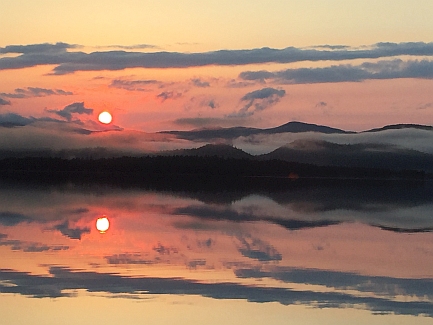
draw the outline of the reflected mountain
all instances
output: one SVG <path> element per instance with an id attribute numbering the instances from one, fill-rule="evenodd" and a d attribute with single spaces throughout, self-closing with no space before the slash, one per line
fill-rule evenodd
<path id="1" fill-rule="evenodd" d="M 114 187 L 106 185 L 68 183 L 64 185 L 48 185 L 38 184 L 33 190 L 27 187 L 28 182 L 3 183 L 0 187 L 0 194 L 10 195 L 16 193 L 14 197 L 23 199 L 17 201 L 16 206 L 25 206 L 32 197 L 38 197 L 42 199 L 52 190 L 62 191 L 66 196 L 79 194 L 92 196 L 97 193 L 100 198 L 110 198 L 114 201 L 118 194 L 131 192 L 135 195 L 143 196 L 154 193 L 163 197 L 175 197 L 186 202 L 180 206 L 166 204 L 164 208 L 165 213 L 175 216 L 189 216 L 202 220 L 224 220 L 237 223 L 248 222 L 259 222 L 272 223 L 292 230 L 327 226 L 350 222 L 359 222 L 395 232 L 432 232 L 433 225 L 430 212 L 433 207 L 433 182 L 429 181 L 377 180 L 294 180 L 271 178 L 263 178 L 248 185 L 248 178 L 243 185 L 240 180 L 233 185 L 239 189 L 220 187 L 221 178 L 217 179 L 195 178 L 177 178 L 177 183 L 172 180 L 167 184 L 162 180 L 155 177 L 155 182 L 141 187 Z M 83 201 L 78 207 L 62 209 L 61 214 L 50 217 L 58 222 L 49 229 L 60 231 L 64 235 L 72 239 L 79 239 L 90 231 L 88 227 L 71 224 L 68 219 L 78 220 L 94 212 Z M 39 218 L 36 207 L 31 214 L 18 208 L 10 208 L 5 200 L 0 216 L 0 225 L 9 226 L 32 222 Z M 177 228 L 190 227 L 185 223 L 175 223 Z M 190 200 L 198 202 L 192 204 Z"/>
<path id="2" fill-rule="evenodd" d="M 229 208 L 222 209 L 220 208 L 204 206 L 189 206 L 187 207 L 179 208 L 174 211 L 174 214 L 192 216 L 204 220 L 225 220 L 235 222 L 244 222 L 259 221 L 273 223 L 291 230 L 296 230 L 308 228 L 322 227 L 339 224 L 341 221 L 329 220 L 300 220 L 285 218 L 269 214 L 270 215 L 263 215 L 251 213 L 252 210 L 239 212 Z M 180 228 L 184 228 L 189 227 L 185 224 L 181 223 L 176 225 Z"/>

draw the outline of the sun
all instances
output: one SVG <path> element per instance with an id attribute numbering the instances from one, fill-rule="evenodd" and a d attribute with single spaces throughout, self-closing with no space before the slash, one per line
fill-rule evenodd
<path id="1" fill-rule="evenodd" d="M 96 226 L 97 230 L 101 233 L 105 233 L 109 228 L 110 224 L 108 218 L 105 216 L 98 218 L 96 222 Z"/>
<path id="2" fill-rule="evenodd" d="M 98 119 L 101 123 L 106 124 L 108 124 L 112 122 L 112 116 L 108 111 L 104 111 L 99 114 Z"/>

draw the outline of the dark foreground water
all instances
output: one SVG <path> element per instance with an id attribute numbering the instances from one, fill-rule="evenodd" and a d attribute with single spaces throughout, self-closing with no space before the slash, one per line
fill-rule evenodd
<path id="1" fill-rule="evenodd" d="M 359 182 L 351 181 L 332 183 L 312 181 L 291 186 L 232 190 L 187 188 L 150 190 L 91 185 L 46 185 L 0 184 L 0 324 L 318 324 L 433 324 L 433 183 L 377 182 Z M 96 230 L 96 220 L 106 215 L 110 224 L 105 232 Z"/>

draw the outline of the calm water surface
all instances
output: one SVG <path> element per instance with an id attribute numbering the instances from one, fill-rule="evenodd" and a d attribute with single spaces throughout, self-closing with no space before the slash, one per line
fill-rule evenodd
<path id="1" fill-rule="evenodd" d="M 405 184 L 395 182 L 371 184 L 348 182 L 344 184 L 309 184 L 265 191 L 200 191 L 196 190 L 156 191 L 137 189 L 120 189 L 104 186 L 79 186 L 70 184 L 59 186 L 0 185 L 0 324 L 222 324 L 433 324 L 433 186 L 430 182 Z M 96 230 L 96 220 L 103 216 L 108 218 L 111 227 L 104 232 Z"/>

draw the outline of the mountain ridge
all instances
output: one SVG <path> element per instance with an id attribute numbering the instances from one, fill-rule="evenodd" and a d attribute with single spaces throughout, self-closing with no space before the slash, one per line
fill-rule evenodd
<path id="1" fill-rule="evenodd" d="M 221 127 L 215 128 L 194 129 L 189 131 L 160 131 L 159 134 L 169 134 L 174 135 L 181 139 L 196 141 L 207 141 L 217 139 L 234 139 L 242 136 L 245 137 L 253 135 L 264 134 L 295 133 L 313 132 L 325 134 L 357 134 L 371 132 L 377 132 L 389 130 L 396 130 L 408 128 L 433 131 L 433 126 L 416 124 L 393 124 L 358 132 L 352 131 L 348 131 L 323 125 L 295 121 L 291 121 L 281 125 L 270 128 L 265 128 L 243 127 L 242 126 L 222 128 Z"/>
<path id="2" fill-rule="evenodd" d="M 263 161 L 279 160 L 283 161 L 321 166 L 351 167 L 360 168 L 383 168 L 395 170 L 421 170 L 433 172 L 433 155 L 410 149 L 401 148 L 397 146 L 375 143 L 339 144 L 322 140 L 313 140 L 304 139 L 297 140 L 282 146 L 266 154 L 252 155 L 240 149 L 227 144 L 208 144 L 197 148 L 189 149 L 180 149 L 157 154 L 159 155 L 170 156 L 187 156 L 206 157 L 215 156 L 220 158 L 233 159 L 247 159 Z"/>

